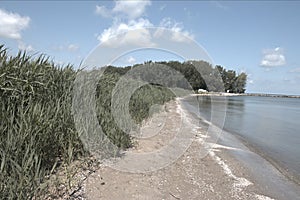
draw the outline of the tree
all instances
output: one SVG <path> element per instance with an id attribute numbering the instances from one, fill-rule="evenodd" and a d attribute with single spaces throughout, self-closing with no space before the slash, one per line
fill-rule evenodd
<path id="1" fill-rule="evenodd" d="M 227 92 L 228 90 L 230 93 L 234 92 L 234 85 L 236 77 L 236 72 L 233 70 L 229 70 L 225 72 L 225 80 L 223 80 L 224 82 L 225 91 Z"/>
<path id="2" fill-rule="evenodd" d="M 226 71 L 226 69 L 219 65 L 217 65 L 216 68 L 219 72 L 222 78 L 224 85 L 226 93 L 227 91 L 237 93 L 244 93 L 245 91 L 246 83 L 247 79 L 247 75 L 244 73 L 239 74 L 241 75 L 236 76 L 236 72 L 232 70 L 230 70 Z"/>
<path id="3" fill-rule="evenodd" d="M 245 91 L 246 83 L 247 79 L 247 75 L 245 73 L 241 73 L 241 74 L 237 76 L 235 81 L 234 88 L 234 92 L 237 93 L 244 93 Z"/>

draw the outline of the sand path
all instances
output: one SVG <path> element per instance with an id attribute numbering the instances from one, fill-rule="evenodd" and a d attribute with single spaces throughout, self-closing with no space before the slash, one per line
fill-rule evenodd
<path id="1" fill-rule="evenodd" d="M 194 119 L 182 110 L 179 101 L 173 101 L 165 104 L 165 111 L 155 115 L 151 120 L 144 124 L 142 129 L 142 133 L 136 141 L 136 147 L 128 150 L 123 158 L 118 159 L 103 163 L 97 171 L 88 177 L 84 185 L 85 195 L 87 199 L 111 199 L 109 200 L 150 199 L 152 200 L 161 199 L 210 199 L 214 200 L 221 199 L 225 200 L 238 199 L 242 200 L 247 199 L 269 200 L 273 198 L 265 196 L 261 190 L 251 182 L 251 177 L 247 174 L 247 170 L 229 155 L 227 151 L 232 151 L 236 149 L 215 144 L 209 144 L 205 142 L 206 136 L 206 130 L 198 126 Z M 156 157 L 150 154 L 170 146 L 166 154 Z M 149 155 L 154 157 L 144 160 L 143 159 Z M 184 135 L 185 139 L 179 136 Z M 138 157 L 144 154 L 144 157 Z M 206 146 L 211 148 L 203 148 Z"/>

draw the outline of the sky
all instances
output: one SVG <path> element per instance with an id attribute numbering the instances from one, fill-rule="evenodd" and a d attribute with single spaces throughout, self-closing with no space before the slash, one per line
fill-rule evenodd
<path id="1" fill-rule="evenodd" d="M 156 44 L 160 42 L 148 29 L 158 27 L 166 29 L 172 32 L 167 39 L 170 45 L 177 43 L 184 47 L 179 49 L 187 53 L 194 50 L 191 43 L 196 44 L 205 50 L 214 64 L 223 66 L 227 69 L 232 69 L 239 73 L 244 72 L 248 74 L 247 93 L 263 93 L 300 95 L 300 1 L 170 1 L 146 0 L 144 1 L 4 1 L 0 1 L 0 43 L 9 49 L 9 53 L 14 55 L 20 50 L 25 50 L 30 54 L 34 55 L 42 53 L 48 55 L 55 63 L 62 64 L 70 63 L 77 67 L 86 59 L 97 46 L 106 44 L 106 48 L 119 50 L 114 44 L 113 38 L 128 31 L 137 30 L 134 34 L 128 34 L 122 39 L 124 45 L 136 43 L 142 48 L 148 46 L 146 50 L 133 51 L 120 55 L 112 64 L 125 66 L 151 60 L 155 61 L 164 60 L 176 60 L 183 61 L 188 58 L 170 51 L 178 46 L 171 47 L 169 52 L 161 51 Z"/>

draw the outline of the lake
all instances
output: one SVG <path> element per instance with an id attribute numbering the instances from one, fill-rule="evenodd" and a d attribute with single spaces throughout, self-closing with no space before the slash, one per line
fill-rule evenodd
<path id="1" fill-rule="evenodd" d="M 196 114 L 207 121 L 238 137 L 249 147 L 254 151 L 269 161 L 273 165 L 289 178 L 299 183 L 300 181 L 300 98 L 257 97 L 255 96 L 231 96 L 227 97 L 217 96 L 212 97 L 208 96 L 198 96 L 196 97 L 190 97 L 186 98 L 182 101 L 187 110 Z"/>

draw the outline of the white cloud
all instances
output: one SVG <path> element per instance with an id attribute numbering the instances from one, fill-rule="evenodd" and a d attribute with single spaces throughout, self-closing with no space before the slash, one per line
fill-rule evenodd
<path id="1" fill-rule="evenodd" d="M 101 15 L 103 17 L 107 17 L 105 18 L 111 17 L 111 13 L 109 9 L 108 9 L 104 6 L 100 6 L 96 5 L 96 9 L 95 12 L 97 15 Z"/>
<path id="2" fill-rule="evenodd" d="M 8 12 L 4 10 L 0 9 L 0 37 L 3 37 L 12 39 L 16 39 L 20 40 L 22 38 L 21 31 L 25 29 L 29 26 L 30 19 L 31 18 L 27 16 L 23 17 L 21 16 L 17 13 Z"/>
<path id="3" fill-rule="evenodd" d="M 127 23 L 115 23 L 113 26 L 109 28 L 104 30 L 102 34 L 99 37 L 98 35 L 98 39 L 100 42 L 104 42 L 117 35 L 123 33 L 125 33 L 130 30 L 140 29 L 143 28 L 150 27 L 153 25 L 146 19 L 141 18 L 138 20 L 132 20 Z"/>
<path id="4" fill-rule="evenodd" d="M 134 57 L 130 56 L 127 60 L 128 63 L 132 64 L 136 62 L 136 59 Z"/>
<path id="5" fill-rule="evenodd" d="M 122 1 L 117 1 L 115 2 L 115 6 L 112 11 L 116 13 L 124 14 L 130 19 L 135 19 L 142 16 L 144 14 L 146 7 L 151 5 L 151 1 L 147 0 L 141 0 L 137 1 L 129 0 L 126 0 Z"/>
<path id="6" fill-rule="evenodd" d="M 128 45 L 132 44 L 140 46 L 156 46 L 153 42 L 153 37 L 159 37 L 164 33 L 158 34 L 160 33 L 151 34 L 147 28 L 155 27 L 147 18 L 142 17 L 146 11 L 146 7 L 151 5 L 151 2 L 147 0 L 148 1 L 115 1 L 115 5 L 110 12 L 106 7 L 102 6 L 96 6 L 96 12 L 98 9 L 98 13 L 102 15 L 106 15 L 106 13 L 111 13 L 112 19 L 113 21 L 112 26 L 106 29 L 100 34 L 96 38 L 104 45 L 108 46 L 115 47 L 119 45 Z M 170 18 L 164 18 L 158 26 L 171 30 L 172 34 L 167 39 L 178 42 L 182 42 L 191 41 L 186 38 L 193 38 L 193 35 L 187 31 L 184 30 L 182 24 L 176 22 Z M 114 36 L 120 36 L 117 38 Z"/>
<path id="7" fill-rule="evenodd" d="M 181 23 L 178 23 L 170 18 L 165 18 L 163 19 L 162 19 L 159 26 L 163 28 L 165 28 L 171 30 L 172 34 L 170 39 L 176 42 L 183 42 L 190 41 L 190 39 L 194 39 L 194 37 L 190 32 L 186 31 L 183 30 L 183 27 Z M 163 30 L 159 30 L 159 31 L 155 33 L 155 37 L 160 37 L 164 32 Z"/>
<path id="8" fill-rule="evenodd" d="M 137 20 L 131 20 L 127 23 L 114 24 L 113 26 L 109 28 L 104 30 L 102 34 L 98 36 L 98 40 L 106 45 L 115 46 L 113 45 L 137 44 L 141 46 L 147 45 L 148 46 L 152 46 L 151 39 L 151 35 L 147 29 L 145 28 L 149 27 L 154 26 L 146 19 L 141 18 Z M 121 41 L 119 39 L 121 38 L 116 38 L 115 36 L 121 35 L 119 34 L 124 34 Z M 131 30 L 136 30 L 134 31 L 129 31 Z"/>
<path id="9" fill-rule="evenodd" d="M 286 60 L 284 55 L 283 52 L 282 48 L 278 47 L 274 48 L 276 49 L 269 49 L 263 50 L 263 59 L 261 61 L 260 65 L 264 67 L 269 67 L 282 66 L 286 64 Z"/>
<path id="10" fill-rule="evenodd" d="M 79 46 L 75 44 L 69 44 L 67 48 L 68 51 L 74 52 L 78 50 L 79 48 Z"/>
<path id="11" fill-rule="evenodd" d="M 33 49 L 32 45 L 26 45 L 24 42 L 20 41 L 18 45 L 18 49 L 22 51 L 25 51 L 30 52 L 34 51 L 34 47 Z"/>

